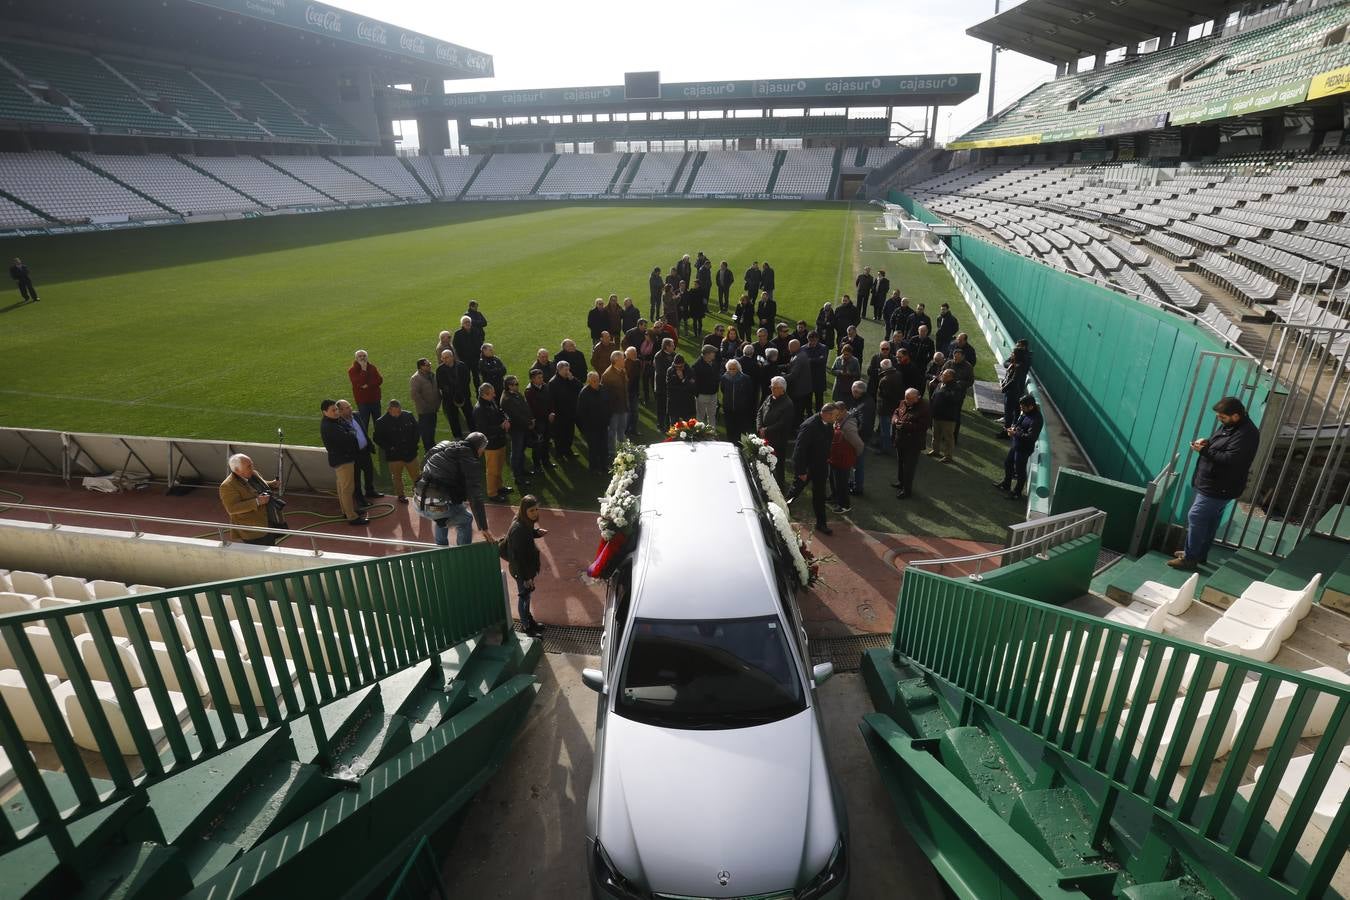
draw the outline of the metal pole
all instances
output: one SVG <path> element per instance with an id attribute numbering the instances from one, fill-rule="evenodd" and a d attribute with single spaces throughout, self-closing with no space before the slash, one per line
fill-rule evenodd
<path id="1" fill-rule="evenodd" d="M 994 114 L 997 58 L 998 46 L 992 43 L 991 47 L 989 84 L 987 110 L 987 118 L 992 118 Z M 995 0 L 994 7 L 995 17 L 1000 13 L 1000 0 Z"/>

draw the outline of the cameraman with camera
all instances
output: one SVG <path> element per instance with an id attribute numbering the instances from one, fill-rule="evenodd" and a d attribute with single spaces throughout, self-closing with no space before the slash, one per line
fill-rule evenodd
<path id="1" fill-rule="evenodd" d="M 223 506 L 233 525 L 284 529 L 288 527 L 281 513 L 285 503 L 271 492 L 280 489 L 280 480 L 265 481 L 256 471 L 250 457 L 241 453 L 228 457 L 230 473 L 219 487 L 219 495 Z M 278 539 L 277 535 L 252 531 L 236 526 L 231 533 L 233 538 L 248 544 L 267 546 L 274 545 Z"/>

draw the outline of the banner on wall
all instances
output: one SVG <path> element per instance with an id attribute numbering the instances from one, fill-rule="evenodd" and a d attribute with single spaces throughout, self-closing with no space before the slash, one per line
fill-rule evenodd
<path id="1" fill-rule="evenodd" d="M 1350 66 L 1344 66 L 1339 68 L 1323 72 L 1313 77 L 1307 95 L 1306 99 L 1311 100 L 1343 93 L 1350 91 Z"/>

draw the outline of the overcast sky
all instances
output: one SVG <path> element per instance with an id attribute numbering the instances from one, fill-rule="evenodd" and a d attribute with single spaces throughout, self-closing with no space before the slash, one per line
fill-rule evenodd
<path id="1" fill-rule="evenodd" d="M 493 55 L 497 78 L 457 82 L 462 90 L 620 84 L 625 71 L 659 70 L 663 81 L 716 81 L 737 79 L 981 72 L 982 94 L 939 116 L 939 139 L 959 134 L 985 118 L 990 45 L 965 35 L 965 29 L 993 15 L 993 0 L 943 0 L 919 3 L 912 0 L 779 0 L 771 3 L 760 0 L 688 0 L 666 3 L 594 0 L 577 3 L 524 0 L 508 3 L 450 3 L 427 0 L 330 0 L 334 5 Z M 996 110 L 1054 74 L 1052 66 L 1009 51 L 999 56 Z M 917 128 L 922 124 L 923 110 L 902 111 L 900 118 Z"/>

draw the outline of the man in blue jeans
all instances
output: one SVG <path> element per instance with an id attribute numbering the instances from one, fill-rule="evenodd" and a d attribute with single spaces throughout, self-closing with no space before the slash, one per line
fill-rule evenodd
<path id="1" fill-rule="evenodd" d="M 1188 527 L 1184 550 L 1178 551 L 1168 565 L 1189 572 L 1205 562 L 1227 505 L 1241 495 L 1245 489 L 1250 468 L 1256 456 L 1260 437 L 1259 430 L 1250 420 L 1241 401 L 1233 397 L 1224 397 L 1212 407 L 1221 425 L 1210 438 L 1192 441 L 1189 448 L 1200 455 L 1192 481 L 1195 495 L 1188 514 Z"/>
<path id="2" fill-rule="evenodd" d="M 496 540 L 487 526 L 485 487 L 480 459 L 484 454 L 488 441 L 482 432 L 472 432 L 462 441 L 441 441 L 425 457 L 421 477 L 414 491 L 418 514 L 433 521 L 435 544 L 449 546 L 449 529 L 454 526 L 457 536 L 456 545 L 466 545 L 472 541 L 472 527 L 475 521 L 487 542 Z"/>

